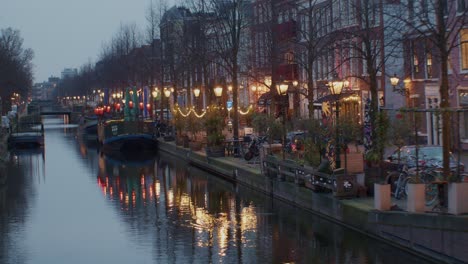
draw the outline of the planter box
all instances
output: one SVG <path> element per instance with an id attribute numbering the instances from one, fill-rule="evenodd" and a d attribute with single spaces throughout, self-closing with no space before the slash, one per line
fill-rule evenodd
<path id="1" fill-rule="evenodd" d="M 385 211 L 390 210 L 391 206 L 391 199 L 390 184 L 381 184 L 375 183 L 374 186 L 374 208 L 378 210 Z"/>
<path id="2" fill-rule="evenodd" d="M 367 167 L 365 170 L 364 174 L 365 176 L 364 181 L 366 189 L 367 187 L 368 195 L 370 196 L 374 195 L 374 187 L 376 182 L 380 182 L 381 177 L 380 176 L 382 172 L 382 169 L 378 167 Z"/>
<path id="3" fill-rule="evenodd" d="M 224 146 L 210 146 L 206 148 L 206 153 L 208 157 L 224 157 L 225 155 L 225 151 Z"/>
<path id="4" fill-rule="evenodd" d="M 455 215 L 461 214 L 468 213 L 468 182 L 462 182 L 458 183 L 449 183 L 448 190 L 448 212 L 452 214 L 457 214 Z"/>
<path id="5" fill-rule="evenodd" d="M 410 212 L 424 212 L 425 210 L 425 195 L 426 185 L 423 183 L 407 183 L 408 192 L 407 201 L 407 211 Z"/>

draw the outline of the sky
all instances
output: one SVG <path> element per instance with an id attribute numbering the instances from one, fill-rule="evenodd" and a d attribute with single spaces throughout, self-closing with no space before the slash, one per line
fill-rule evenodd
<path id="1" fill-rule="evenodd" d="M 64 68 L 79 68 L 89 61 L 96 62 L 104 42 L 109 42 L 112 37 L 118 30 L 121 23 L 135 23 L 143 31 L 146 24 L 145 14 L 151 0 L 0 0 L 0 29 L 11 27 L 19 30 L 24 40 L 23 47 L 33 49 L 35 54 L 33 61 L 35 82 L 45 81 L 51 76 L 59 77 Z"/>

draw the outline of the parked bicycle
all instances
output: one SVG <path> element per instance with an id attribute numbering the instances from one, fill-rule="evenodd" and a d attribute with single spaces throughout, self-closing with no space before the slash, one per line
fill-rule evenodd
<path id="1" fill-rule="evenodd" d="M 257 157 L 260 155 L 260 148 L 263 143 L 266 142 L 267 138 L 267 136 L 263 136 L 261 137 L 253 138 L 248 147 L 248 151 L 244 154 L 244 159 L 248 161 L 250 161 L 252 158 Z"/>
<path id="2" fill-rule="evenodd" d="M 391 192 L 393 196 L 397 199 L 403 199 L 407 197 L 406 186 L 407 180 L 409 176 L 409 170 L 407 166 L 405 165 L 400 165 L 397 171 L 389 171 L 387 177 L 387 181 L 391 186 Z"/>

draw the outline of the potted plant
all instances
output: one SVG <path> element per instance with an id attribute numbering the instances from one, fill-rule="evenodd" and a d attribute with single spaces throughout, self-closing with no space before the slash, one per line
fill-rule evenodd
<path id="1" fill-rule="evenodd" d="M 212 157 L 222 157 L 225 155 L 224 142 L 225 138 L 222 132 L 225 126 L 224 117 L 225 119 L 225 111 L 216 106 L 212 106 L 208 108 L 204 117 L 204 125 L 206 130 L 207 138 L 207 149 L 206 147 L 207 156 Z"/>
<path id="2" fill-rule="evenodd" d="M 462 170 L 457 167 L 457 170 L 448 177 L 447 200 L 448 212 L 455 215 L 468 213 L 468 181 L 462 181 L 462 175 L 458 175 L 458 171 L 462 172 Z M 459 164 L 457 160 L 457 166 L 462 166 Z M 462 150 L 457 150 L 460 151 Z"/>
<path id="3" fill-rule="evenodd" d="M 410 212 L 423 212 L 425 211 L 426 199 L 426 184 L 422 182 L 418 176 L 411 176 L 413 177 L 409 178 L 406 184 L 407 196 L 407 211 Z"/>
<path id="4" fill-rule="evenodd" d="M 195 116 L 195 114 L 192 114 L 187 120 L 187 127 L 190 133 L 191 133 L 191 137 L 189 143 L 189 147 L 192 151 L 196 151 L 201 150 L 202 146 L 202 142 L 197 140 L 197 134 L 201 131 L 203 126 L 202 121 L 199 117 Z"/>
<path id="5" fill-rule="evenodd" d="M 186 121 L 184 117 L 180 112 L 176 111 L 175 112 L 173 118 L 174 126 L 176 130 L 176 145 L 180 146 L 184 145 L 184 139 L 186 135 L 186 130 L 185 132 L 186 126 Z"/>
<path id="6" fill-rule="evenodd" d="M 369 194 L 372 195 L 374 194 L 374 190 L 375 184 L 388 184 L 385 179 L 383 175 L 382 164 L 384 152 L 386 146 L 388 141 L 388 132 L 389 122 L 388 118 L 386 114 L 381 112 L 376 115 L 377 119 L 376 120 L 377 128 L 374 130 L 377 134 L 378 141 L 372 143 L 372 148 L 366 152 L 365 157 L 365 184 L 368 189 Z"/>

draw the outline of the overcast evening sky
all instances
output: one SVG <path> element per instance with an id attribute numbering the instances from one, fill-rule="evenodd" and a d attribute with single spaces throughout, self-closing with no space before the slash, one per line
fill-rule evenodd
<path id="1" fill-rule="evenodd" d="M 151 0 L 16 0 L 2 0 L 0 7 L 0 29 L 11 27 L 15 29 L 19 29 L 24 40 L 23 47 L 33 49 L 35 53 L 33 62 L 35 66 L 34 72 L 35 82 L 42 82 L 52 75 L 59 77 L 61 72 L 64 68 L 78 68 L 90 60 L 94 63 L 101 51 L 103 42 L 109 42 L 112 37 L 118 30 L 121 23 L 136 23 L 140 30 L 144 29 L 146 23 L 145 14 Z"/>

